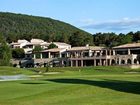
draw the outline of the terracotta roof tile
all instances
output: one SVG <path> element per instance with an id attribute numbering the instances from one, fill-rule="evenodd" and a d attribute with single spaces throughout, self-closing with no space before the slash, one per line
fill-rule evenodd
<path id="1" fill-rule="evenodd" d="M 41 51 L 42 52 L 59 52 L 63 50 L 64 50 L 66 49 L 58 48 L 52 48 L 54 49 L 50 49 Z"/>
<path id="2" fill-rule="evenodd" d="M 129 48 L 140 47 L 140 43 L 128 43 L 130 44 L 126 44 L 114 47 L 112 48 Z"/>
<path id="3" fill-rule="evenodd" d="M 87 46 L 83 46 L 79 47 L 73 47 L 70 49 L 66 51 L 76 51 L 80 50 L 78 51 L 90 50 L 90 49 L 93 50 L 101 50 L 105 47 L 95 46 L 91 46 L 85 47 Z"/>

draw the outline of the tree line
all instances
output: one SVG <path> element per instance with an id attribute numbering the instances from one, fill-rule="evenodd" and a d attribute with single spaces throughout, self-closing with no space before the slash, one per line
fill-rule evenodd
<path id="1" fill-rule="evenodd" d="M 99 46 L 112 47 L 124 44 L 131 43 L 135 43 L 140 42 L 140 31 L 136 31 L 138 32 L 130 32 L 125 34 L 121 33 L 120 34 L 112 33 L 97 33 L 93 35 L 93 41 L 94 45 Z"/>

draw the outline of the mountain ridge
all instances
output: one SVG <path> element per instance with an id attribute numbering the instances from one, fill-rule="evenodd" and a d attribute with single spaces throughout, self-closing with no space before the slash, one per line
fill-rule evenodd
<path id="1" fill-rule="evenodd" d="M 92 35 L 89 33 L 74 26 L 68 23 L 63 22 L 59 20 L 57 20 L 47 17 L 35 16 L 23 14 L 19 14 L 7 12 L 0 12 L 0 33 L 3 34 L 8 42 L 15 41 L 19 39 L 25 39 L 29 40 L 32 38 L 39 38 L 48 41 L 58 41 L 62 42 L 71 43 L 69 40 L 72 35 L 77 32 L 80 32 L 80 35 L 85 38 L 91 39 L 92 41 Z"/>

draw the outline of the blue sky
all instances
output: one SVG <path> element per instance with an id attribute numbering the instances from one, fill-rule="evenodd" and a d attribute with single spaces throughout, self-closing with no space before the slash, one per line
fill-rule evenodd
<path id="1" fill-rule="evenodd" d="M 140 0 L 0 0 L 0 11 L 3 12 L 9 12 L 26 14 L 31 15 L 46 17 L 49 17 L 54 19 L 63 21 L 71 24 L 77 27 L 87 31 L 93 34 L 93 33 L 102 32 L 107 32 L 126 33 L 130 31 L 139 31 L 140 29 L 140 11 L 139 13 L 140 7 Z"/>

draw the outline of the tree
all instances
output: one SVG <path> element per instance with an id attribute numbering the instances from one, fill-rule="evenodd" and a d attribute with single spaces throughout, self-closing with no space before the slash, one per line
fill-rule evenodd
<path id="1" fill-rule="evenodd" d="M 85 36 L 80 32 L 78 31 L 76 32 L 71 35 L 69 41 L 70 39 L 70 44 L 73 46 L 80 46 L 84 45 L 89 44 L 87 40 L 87 43 L 85 40 Z"/>
<path id="2" fill-rule="evenodd" d="M 62 33 L 61 42 L 69 43 L 69 40 L 67 39 L 69 39 L 67 35 L 64 33 Z"/>
<path id="3" fill-rule="evenodd" d="M 106 47 L 112 47 L 118 45 L 117 38 L 119 37 L 114 33 L 96 33 L 94 36 L 94 43 L 96 46 L 103 45 Z"/>
<path id="4" fill-rule="evenodd" d="M 137 31 L 137 32 L 133 34 L 133 40 L 134 42 L 138 42 L 140 39 L 140 31 Z"/>
<path id="5" fill-rule="evenodd" d="M 40 51 L 42 51 L 43 50 L 40 45 L 36 46 L 35 47 L 33 50 L 33 54 L 34 52 L 36 56 L 36 58 L 40 58 Z"/>
<path id="6" fill-rule="evenodd" d="M 6 42 L 5 38 L 1 35 L 0 36 L 0 65 L 2 66 L 6 66 L 10 65 L 11 54 L 11 50 L 7 43 Z"/>
<path id="7" fill-rule="evenodd" d="M 25 56 L 25 54 L 24 49 L 20 48 L 15 48 L 17 49 L 13 49 L 12 52 L 12 57 L 14 58 L 21 59 L 19 58 L 24 58 Z"/>
<path id="8" fill-rule="evenodd" d="M 48 49 L 57 48 L 59 47 L 57 46 L 53 43 L 51 43 L 48 47 Z"/>
<path id="9" fill-rule="evenodd" d="M 129 33 L 125 35 L 125 34 L 120 33 L 118 36 L 118 41 L 119 45 L 126 44 L 127 43 L 131 43 L 133 39 L 133 36 L 130 34 Z"/>

